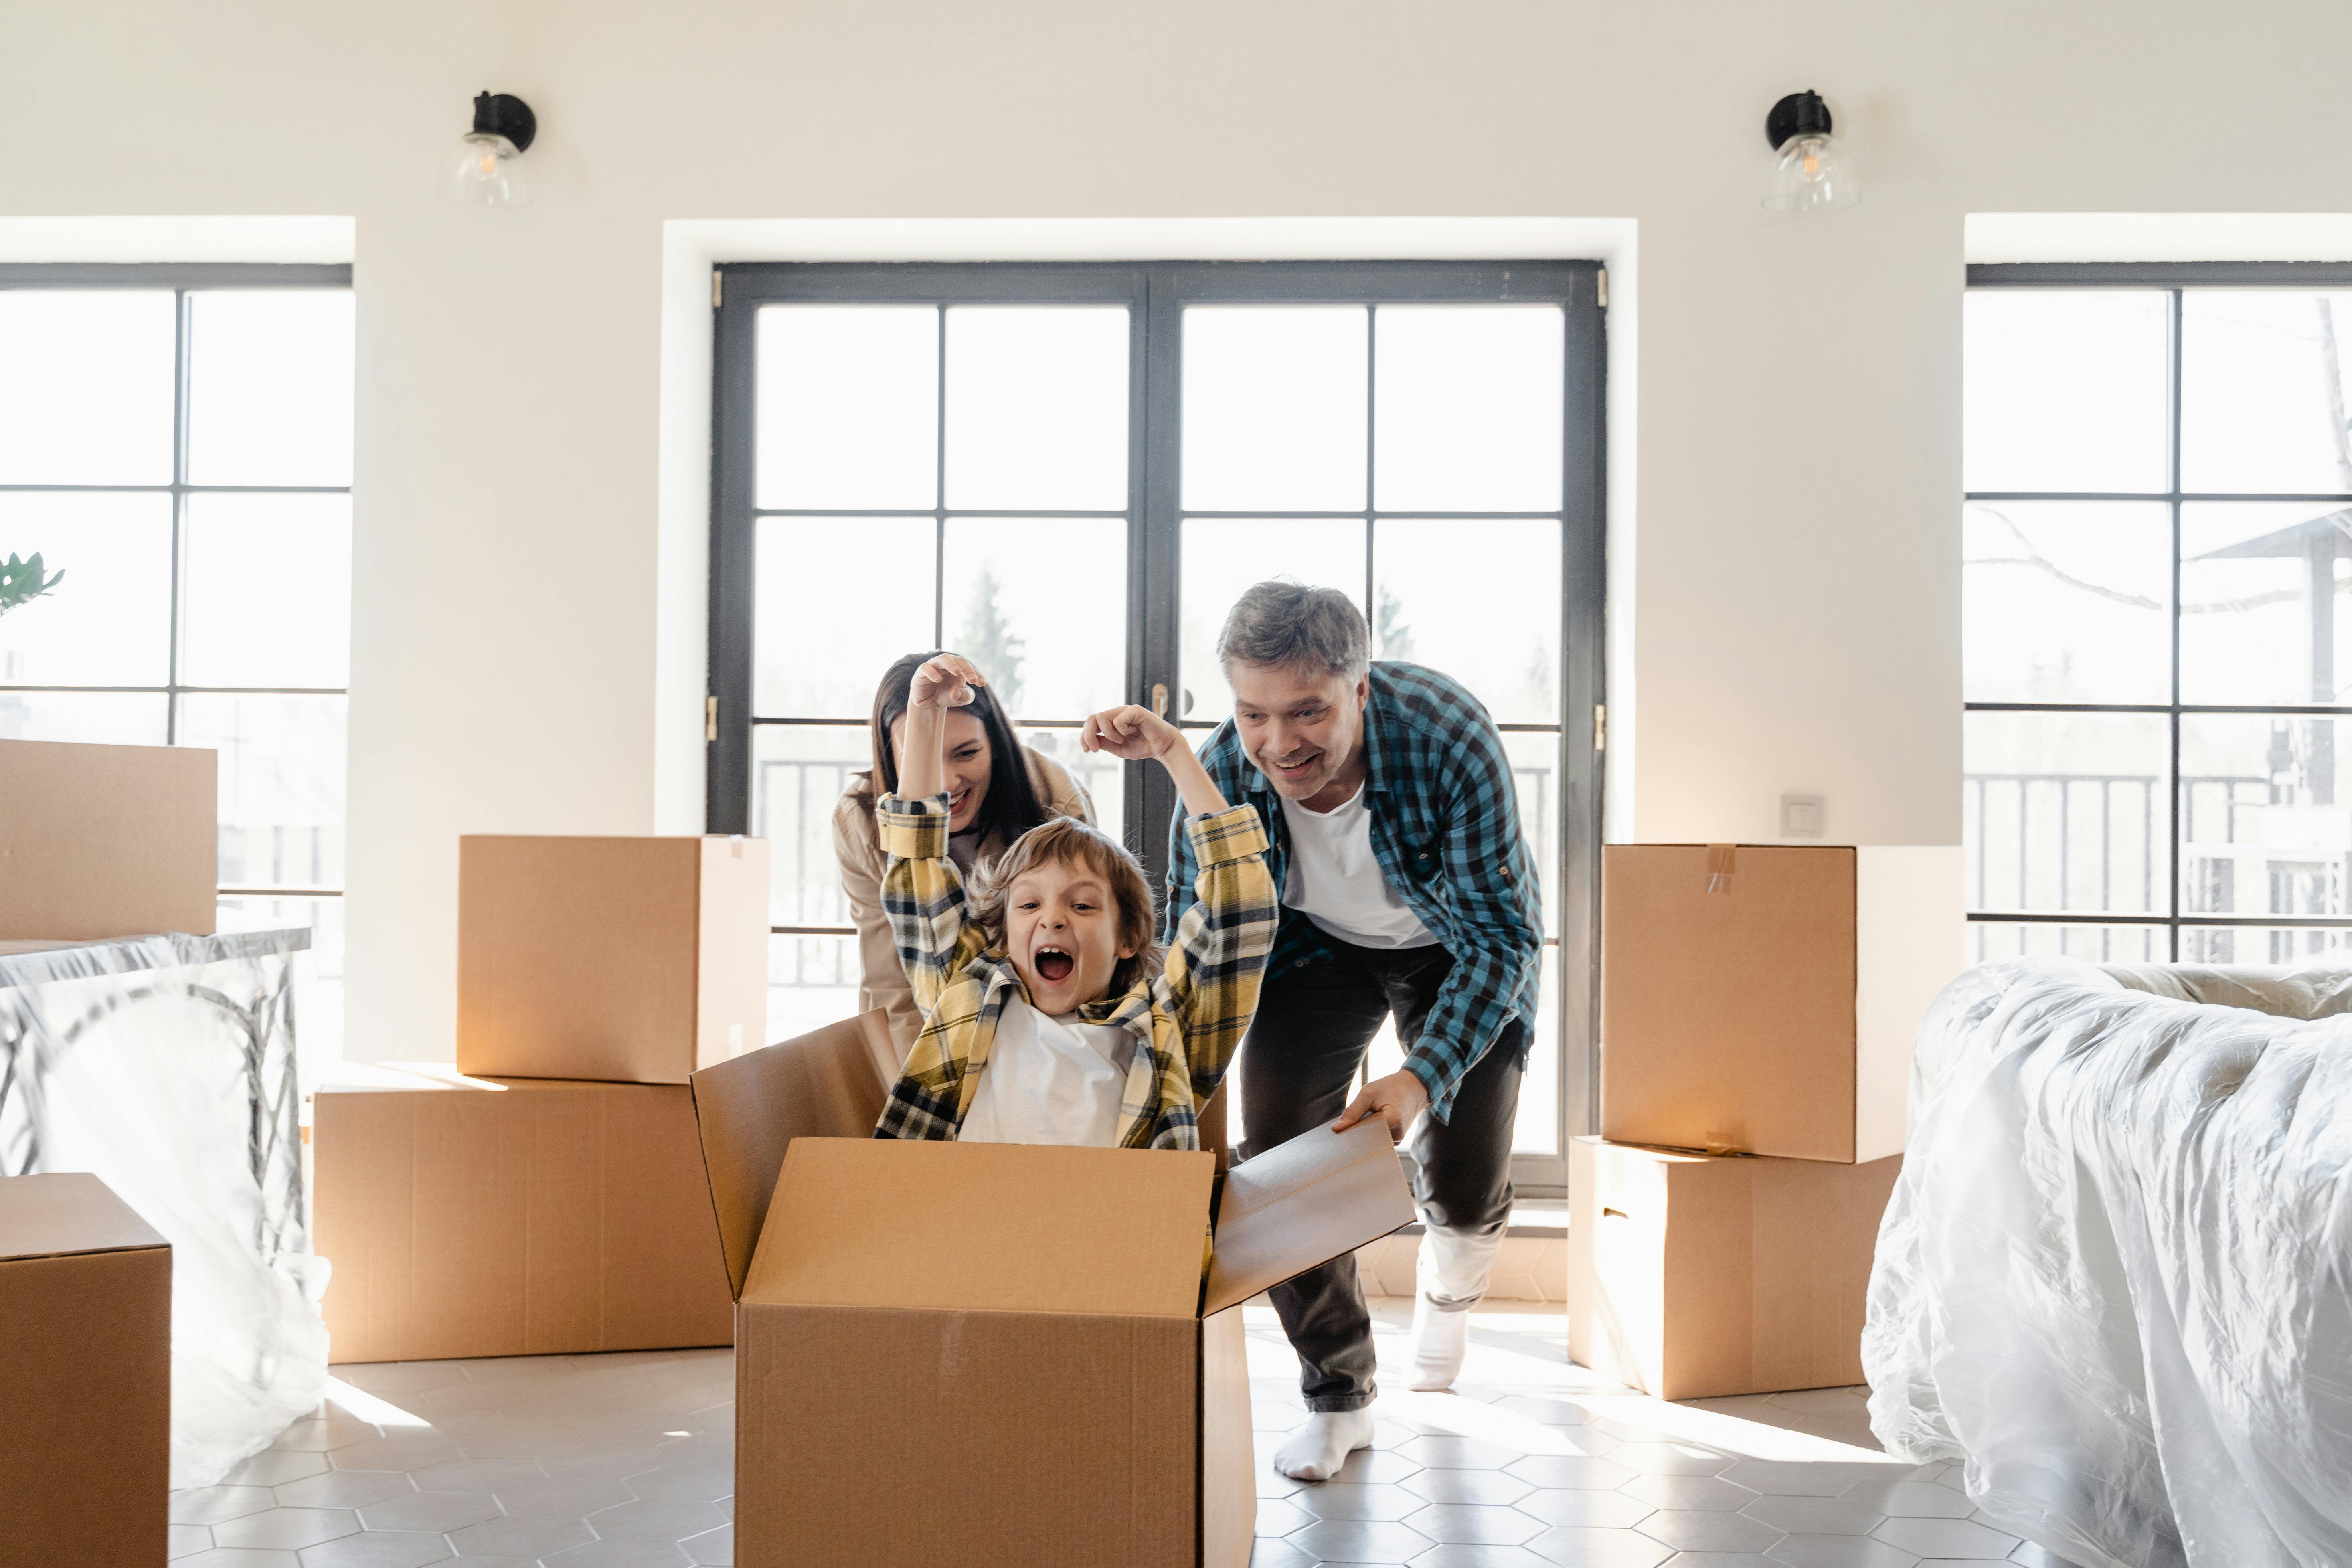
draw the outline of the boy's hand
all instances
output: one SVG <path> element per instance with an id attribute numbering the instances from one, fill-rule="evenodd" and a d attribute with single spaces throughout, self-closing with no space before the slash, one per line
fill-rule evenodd
<path id="1" fill-rule="evenodd" d="M 1418 1076 L 1408 1068 L 1370 1081 L 1348 1105 L 1333 1126 L 1333 1131 L 1343 1131 L 1377 1113 L 1385 1120 L 1391 1141 L 1401 1141 L 1414 1121 L 1428 1106 L 1428 1093 Z"/>
<path id="2" fill-rule="evenodd" d="M 973 665 L 961 655 L 941 654 L 919 666 L 909 682 L 909 708 L 946 710 L 966 706 L 974 700 L 974 689 L 988 683 Z"/>
<path id="3" fill-rule="evenodd" d="M 1165 757 L 1171 749 L 1187 750 L 1181 731 L 1173 725 L 1141 706 L 1129 705 L 1103 710 L 1090 717 L 1081 728 L 1080 742 L 1085 752 L 1107 752 L 1124 760 L 1140 761 Z"/>

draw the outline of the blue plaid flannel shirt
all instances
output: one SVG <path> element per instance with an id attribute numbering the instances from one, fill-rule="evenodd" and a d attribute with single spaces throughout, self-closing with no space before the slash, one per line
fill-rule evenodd
<path id="1" fill-rule="evenodd" d="M 1372 848 L 1388 883 L 1454 960 L 1406 1064 L 1427 1088 L 1433 1114 L 1444 1121 L 1462 1079 L 1514 1018 L 1535 1019 L 1543 936 L 1538 877 L 1519 825 L 1514 780 L 1499 731 L 1483 705 L 1458 682 L 1441 672 L 1400 661 L 1373 662 L 1363 731 Z M 1200 754 L 1207 772 L 1230 801 L 1255 804 L 1271 842 L 1265 861 L 1277 890 L 1286 886 L 1286 821 L 1272 783 L 1247 758 L 1230 718 L 1213 732 Z M 1267 964 L 1266 984 L 1279 984 L 1282 973 L 1331 957 L 1331 939 L 1306 916 L 1286 906 Z M 1164 921 L 1171 934 L 1188 904 L 1197 871 L 1181 816 L 1172 826 Z"/>

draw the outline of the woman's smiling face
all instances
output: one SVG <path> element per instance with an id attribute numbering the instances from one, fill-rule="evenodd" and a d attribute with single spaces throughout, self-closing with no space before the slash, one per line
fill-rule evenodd
<path id="1" fill-rule="evenodd" d="M 962 833 L 971 826 L 988 793 L 992 767 L 992 752 L 986 731 L 978 719 L 967 710 L 959 709 L 948 712 L 943 746 L 943 774 L 950 805 L 950 832 Z M 903 714 L 891 724 L 892 747 L 903 772 L 907 721 Z"/>

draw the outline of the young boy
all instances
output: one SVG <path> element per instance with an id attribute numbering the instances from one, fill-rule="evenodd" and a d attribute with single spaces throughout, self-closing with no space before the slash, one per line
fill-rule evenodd
<path id="1" fill-rule="evenodd" d="M 946 654 L 921 666 L 911 680 L 898 795 L 878 803 L 877 825 L 887 858 L 881 900 L 925 1023 L 876 1129 L 877 1137 L 1142 1148 L 1200 1149 L 1196 1113 L 1215 1089 L 1250 1022 L 1280 911 L 1263 860 L 1266 836 L 1254 806 L 1230 807 L 1174 726 L 1137 706 L 1112 710 L 1088 719 L 1080 743 L 1127 760 L 1158 759 L 1178 784 L 1198 866 L 1197 903 L 1185 916 L 1163 961 L 1153 948 L 1153 901 L 1140 866 L 1115 839 L 1068 817 L 1028 830 L 997 861 L 975 868 L 970 890 L 950 858 L 940 753 L 946 714 L 985 681 L 966 659 Z"/>

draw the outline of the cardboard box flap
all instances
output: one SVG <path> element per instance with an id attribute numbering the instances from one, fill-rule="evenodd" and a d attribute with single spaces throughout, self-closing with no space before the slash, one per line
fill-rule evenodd
<path id="1" fill-rule="evenodd" d="M 690 1081 L 703 1157 L 733 1294 L 740 1299 L 786 1152 L 797 1137 L 869 1138 L 884 1105 L 891 1079 L 882 1065 L 897 1061 L 883 1012 L 879 1009 L 739 1057 L 696 1073 Z"/>
<path id="2" fill-rule="evenodd" d="M 1415 1212 L 1386 1126 L 1375 1118 L 1336 1135 L 1321 1126 L 1234 1166 L 1227 1174 L 1216 1226 L 1214 1251 L 1202 1310 L 1211 1316 L 1412 1222 Z"/>
<path id="3" fill-rule="evenodd" d="M 33 1174 L 0 1181 L 0 1261 L 164 1247 L 169 1245 L 96 1175 L 79 1173 Z"/>
<path id="4" fill-rule="evenodd" d="M 751 1303 L 1192 1318 L 1195 1311 L 1216 1161 L 1210 1152 L 802 1138 L 788 1151 L 741 1300 Z"/>

